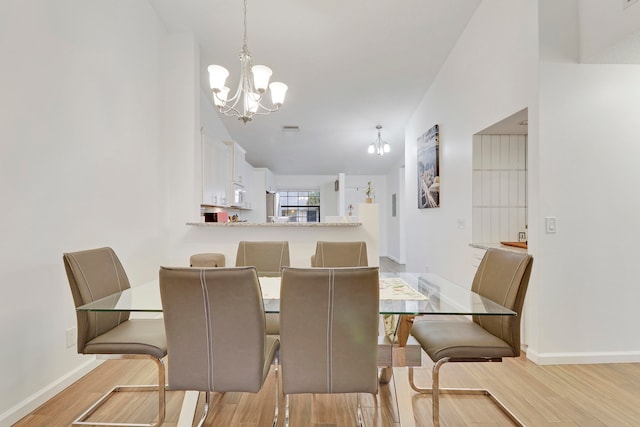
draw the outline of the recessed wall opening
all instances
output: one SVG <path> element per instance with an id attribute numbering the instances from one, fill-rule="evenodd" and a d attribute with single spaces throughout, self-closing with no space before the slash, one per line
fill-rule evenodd
<path id="1" fill-rule="evenodd" d="M 492 245 L 504 242 L 520 242 L 524 244 L 527 240 L 528 208 L 527 162 L 528 110 L 525 108 L 473 135 L 472 188 L 472 243 Z"/>

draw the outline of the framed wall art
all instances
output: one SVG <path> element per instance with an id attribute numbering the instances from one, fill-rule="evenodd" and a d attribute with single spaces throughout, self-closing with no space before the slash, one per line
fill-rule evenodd
<path id="1" fill-rule="evenodd" d="M 419 209 L 440 207 L 440 179 L 439 156 L 439 126 L 436 124 L 417 139 L 417 151 L 418 207 Z"/>

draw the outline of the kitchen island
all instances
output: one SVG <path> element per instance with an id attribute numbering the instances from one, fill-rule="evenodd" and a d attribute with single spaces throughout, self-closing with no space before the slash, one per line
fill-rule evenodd
<path id="1" fill-rule="evenodd" d="M 266 223 L 244 222 L 230 222 L 232 221 L 223 223 L 211 222 L 186 223 L 190 226 L 203 227 L 211 227 L 209 226 L 218 227 L 358 227 L 363 226 L 361 222 L 354 223 L 340 222 L 331 222 L 309 223 L 286 222 L 276 223 Z"/>
<path id="2" fill-rule="evenodd" d="M 310 267 L 310 257 L 315 253 L 316 241 L 365 241 L 367 245 L 368 262 L 370 266 L 379 266 L 379 204 L 360 204 L 359 209 L 359 222 L 331 222 L 305 223 L 285 222 L 281 223 L 229 222 L 222 223 L 208 222 L 188 222 L 189 230 L 187 239 L 190 243 L 183 256 L 184 262 L 188 262 L 189 256 L 196 253 L 220 253 L 225 255 L 226 266 L 234 266 L 238 242 L 243 240 L 250 241 L 272 241 L 285 240 L 289 242 L 291 267 Z"/>

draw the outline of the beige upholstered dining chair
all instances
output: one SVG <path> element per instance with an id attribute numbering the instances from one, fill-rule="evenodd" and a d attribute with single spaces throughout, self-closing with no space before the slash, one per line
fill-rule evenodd
<path id="1" fill-rule="evenodd" d="M 435 426 L 439 426 L 439 394 L 480 394 L 488 396 L 513 421 L 520 426 L 524 425 L 509 409 L 486 389 L 444 389 L 439 386 L 439 370 L 446 362 L 500 362 L 505 357 L 518 357 L 520 353 L 520 320 L 533 262 L 533 257 L 525 253 L 519 253 L 496 249 L 488 249 L 476 272 L 472 285 L 472 290 L 480 295 L 516 312 L 517 316 L 473 316 L 472 320 L 416 320 L 410 332 L 420 344 L 422 348 L 435 363 L 432 372 L 432 388 L 420 388 L 415 385 L 413 377 L 413 368 L 409 367 L 409 376 L 411 387 L 418 392 L 432 394 L 433 422 Z"/>
<path id="2" fill-rule="evenodd" d="M 206 269 L 161 267 L 159 275 L 161 296 L 168 348 L 168 388 L 174 390 L 193 390 L 206 392 L 204 412 L 198 426 L 203 424 L 208 414 L 211 392 L 259 392 L 266 379 L 271 365 L 275 360 L 275 371 L 276 403 L 273 426 L 277 424 L 279 395 L 277 352 L 279 348 L 279 341 L 277 337 L 266 335 L 264 309 L 260 285 L 255 267 Z"/>
<path id="3" fill-rule="evenodd" d="M 245 266 L 255 266 L 259 276 L 276 277 L 280 276 L 282 268 L 290 265 L 289 246 L 288 241 L 240 241 L 238 245 L 236 260 L 236 267 Z"/>
<path id="4" fill-rule="evenodd" d="M 366 242 L 362 241 L 348 242 L 340 242 L 318 241 L 316 247 L 316 252 L 311 258 L 311 267 L 345 267 L 368 266 Z"/>
<path id="5" fill-rule="evenodd" d="M 378 393 L 377 371 L 377 349 L 379 302 L 379 276 L 377 267 L 327 269 L 313 268 L 308 269 L 284 268 L 281 283 L 280 320 L 281 353 L 283 389 L 286 396 L 285 426 L 289 426 L 289 395 L 301 393 Z M 358 397 L 357 420 L 359 426 L 364 425 Z"/>
<path id="6" fill-rule="evenodd" d="M 197 254 L 190 255 L 190 266 L 199 268 L 206 267 L 225 267 L 225 258 L 224 254 L 216 253 L 201 253 Z"/>
<path id="7" fill-rule="evenodd" d="M 255 266 L 260 277 L 280 277 L 282 268 L 290 265 L 290 257 L 288 241 L 240 241 L 238 245 L 236 260 L 236 267 L 245 266 Z M 279 323 L 277 314 L 266 313 L 267 330 L 267 334 L 272 335 L 279 335 Z"/>
<path id="8" fill-rule="evenodd" d="M 162 359 L 167 353 L 167 348 L 164 327 L 162 319 L 129 319 L 129 312 L 96 312 L 76 311 L 77 323 L 77 350 L 79 354 L 90 354 L 105 359 L 121 359 L 148 358 L 156 363 L 158 370 L 158 386 L 117 386 L 99 400 L 82 414 L 72 425 L 146 426 L 158 426 L 163 423 L 165 416 L 165 368 Z M 130 284 L 124 269 L 114 251 L 108 247 L 63 254 L 64 265 L 76 308 L 80 306 L 129 288 Z M 140 424 L 86 421 L 112 394 L 121 391 L 158 391 L 158 417 L 156 423 Z"/>

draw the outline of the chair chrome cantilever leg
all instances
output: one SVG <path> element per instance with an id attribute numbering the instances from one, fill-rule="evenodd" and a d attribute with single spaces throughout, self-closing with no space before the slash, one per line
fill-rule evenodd
<path id="1" fill-rule="evenodd" d="M 285 427 L 289 427 L 289 404 L 290 396 L 287 394 L 285 394 Z"/>
<path id="2" fill-rule="evenodd" d="M 356 393 L 357 397 L 357 421 L 358 427 L 364 427 L 364 424 L 362 410 L 360 400 L 360 393 Z"/>
<path id="3" fill-rule="evenodd" d="M 409 382 L 412 389 L 417 392 L 432 395 L 433 419 L 434 427 L 439 427 L 440 423 L 439 410 L 439 402 L 440 394 L 477 395 L 483 395 L 489 397 L 493 403 L 519 427 L 525 427 L 525 425 L 498 399 L 487 389 L 467 388 L 441 388 L 439 385 L 439 375 L 440 369 L 446 362 L 502 362 L 501 358 L 463 359 L 444 358 L 439 360 L 434 364 L 432 374 L 432 388 L 422 388 L 415 385 L 413 367 L 409 367 Z"/>
<path id="4" fill-rule="evenodd" d="M 119 360 L 126 359 L 151 359 L 156 363 L 158 370 L 158 385 L 120 385 L 115 387 L 104 395 L 73 422 L 71 426 L 112 426 L 135 427 L 157 427 L 163 424 L 165 417 L 166 410 L 165 391 L 165 367 L 162 360 L 150 355 L 136 354 L 108 355 L 96 355 L 98 359 L 115 359 Z M 86 421 L 87 418 L 94 413 L 110 398 L 112 394 L 119 392 L 150 392 L 153 391 L 158 391 L 159 405 L 158 421 L 155 423 L 120 423 L 108 422 Z"/>
<path id="5" fill-rule="evenodd" d="M 201 427 L 206 419 L 208 415 L 210 404 L 211 393 L 207 391 L 206 393 L 205 391 L 205 401 L 203 410 L 203 414 L 197 425 L 197 427 Z"/>
<path id="6" fill-rule="evenodd" d="M 279 377 L 278 373 L 279 369 L 278 364 L 279 366 L 279 356 L 277 353 L 274 358 L 275 368 L 274 367 L 275 373 L 275 390 L 276 394 L 275 403 L 274 417 L 272 427 L 276 427 L 277 426 L 279 411 L 279 397 L 280 399 L 279 390 Z M 288 422 L 288 417 L 287 420 Z"/>

